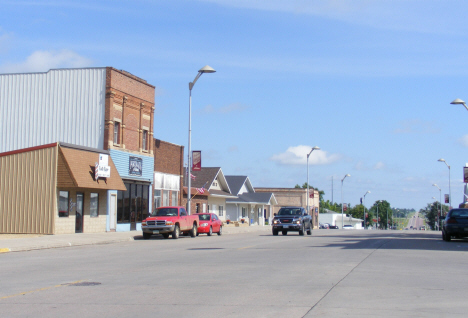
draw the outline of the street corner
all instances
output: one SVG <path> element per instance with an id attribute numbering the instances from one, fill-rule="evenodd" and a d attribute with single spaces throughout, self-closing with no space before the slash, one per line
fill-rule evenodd
<path id="1" fill-rule="evenodd" d="M 8 248 L 0 248 L 0 253 L 5 253 L 10 252 L 10 249 Z"/>

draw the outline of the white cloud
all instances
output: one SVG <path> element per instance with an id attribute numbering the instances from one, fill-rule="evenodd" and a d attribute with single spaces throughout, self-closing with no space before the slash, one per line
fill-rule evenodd
<path id="1" fill-rule="evenodd" d="M 468 135 L 465 135 L 461 137 L 458 141 L 462 146 L 467 147 L 468 147 Z"/>
<path id="2" fill-rule="evenodd" d="M 298 0 L 292 0 L 288 1 L 280 0 L 199 0 L 230 7 L 258 10 L 317 16 L 349 23 L 370 26 L 375 28 L 438 34 L 462 34 L 466 27 L 463 23 L 464 19 L 462 1 L 456 0 L 424 0 L 424 6 L 420 0 Z M 449 21 L 446 17 L 447 13 L 452 17 Z"/>
<path id="3" fill-rule="evenodd" d="M 25 61 L 17 63 L 7 63 L 0 66 L 0 71 L 4 73 L 36 72 L 45 72 L 51 69 L 62 68 L 71 68 L 88 67 L 92 65 L 92 61 L 70 50 L 63 50 L 59 51 L 34 51 Z"/>
<path id="4" fill-rule="evenodd" d="M 12 35 L 3 31 L 1 27 L 0 28 L 0 52 L 5 52 L 8 50 L 9 46 L 9 42 L 11 41 Z"/>
<path id="5" fill-rule="evenodd" d="M 394 130 L 393 132 L 397 134 L 402 134 L 419 133 L 424 134 L 433 133 L 437 133 L 441 130 L 439 128 L 435 126 L 435 123 L 431 121 L 429 122 L 425 122 L 418 119 L 414 119 L 412 120 L 408 120 L 402 121 L 399 123 L 399 127 Z"/>
<path id="6" fill-rule="evenodd" d="M 363 171 L 382 170 L 386 168 L 388 167 L 382 162 L 378 162 L 371 167 L 363 162 L 364 161 L 358 161 L 354 167 L 355 170 L 362 171 Z"/>
<path id="7" fill-rule="evenodd" d="M 273 155 L 270 159 L 271 160 L 284 165 L 303 165 L 307 164 L 307 155 L 313 147 L 309 146 L 299 145 L 300 146 L 290 147 L 283 153 Z M 314 150 L 311 154 L 309 158 L 309 164 L 314 165 L 324 165 L 332 163 L 340 159 L 342 157 L 338 154 L 329 154 L 325 151 L 319 150 Z"/>
<path id="8" fill-rule="evenodd" d="M 375 169 L 373 170 L 381 170 L 385 168 L 386 166 L 383 162 L 379 162 L 375 164 L 373 168 Z"/>

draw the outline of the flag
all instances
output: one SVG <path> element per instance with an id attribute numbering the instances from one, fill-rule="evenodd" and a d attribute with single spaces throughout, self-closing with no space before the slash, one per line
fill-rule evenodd
<path id="1" fill-rule="evenodd" d="M 205 190 L 204 188 L 197 188 L 195 189 L 199 192 L 197 193 L 204 194 Z"/>
<path id="2" fill-rule="evenodd" d="M 197 179 L 195 178 L 197 177 L 192 174 L 190 174 L 191 179 L 193 180 Z"/>

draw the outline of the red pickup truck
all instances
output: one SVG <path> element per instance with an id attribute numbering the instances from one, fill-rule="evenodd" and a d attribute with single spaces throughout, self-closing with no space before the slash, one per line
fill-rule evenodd
<path id="1" fill-rule="evenodd" d="M 149 239 L 154 234 L 162 234 L 164 238 L 168 238 L 171 234 L 173 239 L 178 239 L 181 233 L 186 234 L 190 234 L 191 237 L 196 237 L 199 220 L 198 215 L 188 215 L 188 214 L 184 207 L 178 206 L 171 206 L 167 207 L 160 207 L 154 210 L 149 217 L 142 221 L 142 230 L 144 239 Z"/>

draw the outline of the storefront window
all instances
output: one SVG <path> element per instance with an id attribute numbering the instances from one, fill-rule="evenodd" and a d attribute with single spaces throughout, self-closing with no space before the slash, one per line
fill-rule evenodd
<path id="1" fill-rule="evenodd" d="M 171 196 L 172 194 L 172 203 L 171 205 L 173 206 L 177 206 L 178 204 L 178 192 L 176 191 L 172 191 Z"/>
<path id="2" fill-rule="evenodd" d="M 161 190 L 154 190 L 154 205 L 153 209 L 157 208 L 161 206 Z"/>
<path id="3" fill-rule="evenodd" d="M 99 215 L 99 197 L 98 193 L 91 193 L 90 196 L 90 217 L 98 217 Z"/>
<path id="4" fill-rule="evenodd" d="M 69 215 L 69 192 L 67 191 L 60 191 L 59 194 L 59 202 L 58 207 L 59 213 L 59 217 L 68 217 Z"/>
<path id="5" fill-rule="evenodd" d="M 128 191 L 118 191 L 117 214 L 117 223 L 132 223 L 141 222 L 149 213 L 149 185 L 145 184 L 139 183 L 124 182 L 124 183 Z"/>
<path id="6" fill-rule="evenodd" d="M 169 206 L 170 204 L 169 198 L 170 200 L 169 194 L 169 190 L 163 190 L 163 206 Z"/>

